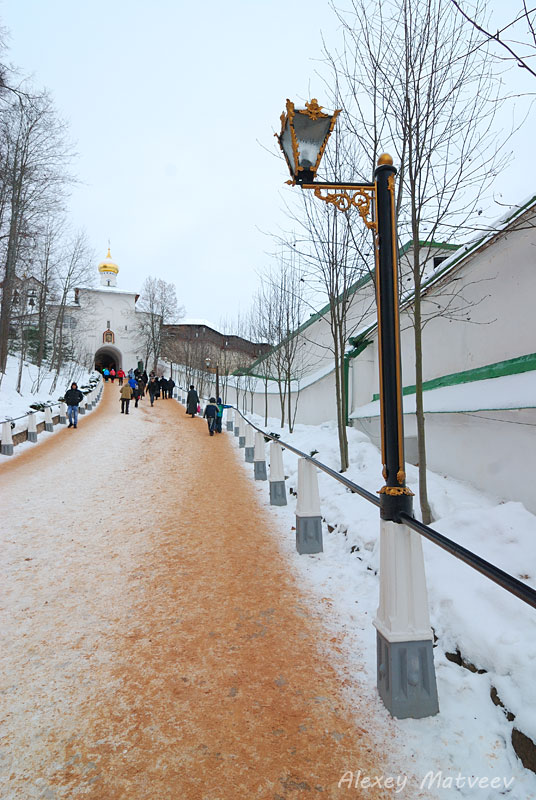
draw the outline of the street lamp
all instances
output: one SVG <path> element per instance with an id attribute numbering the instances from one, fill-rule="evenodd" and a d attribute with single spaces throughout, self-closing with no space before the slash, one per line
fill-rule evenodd
<path id="1" fill-rule="evenodd" d="M 377 681 L 379 694 L 390 712 L 396 717 L 423 717 L 437 713 L 438 706 L 432 647 L 433 641 L 429 618 L 421 539 L 399 520 L 401 512 L 412 514 L 412 492 L 406 485 L 404 447 L 398 292 L 397 238 L 395 204 L 395 169 L 391 156 L 383 153 L 379 158 L 372 183 L 315 182 L 316 173 L 339 112 L 329 114 L 313 99 L 298 110 L 289 99 L 281 119 L 281 132 L 277 137 L 293 179 L 287 183 L 312 190 L 317 198 L 343 212 L 355 207 L 366 227 L 373 231 L 375 246 L 380 398 L 382 472 L 385 483 L 380 491 L 380 602 L 374 623 L 377 630 Z"/>
<path id="2" fill-rule="evenodd" d="M 215 379 L 216 397 L 217 401 L 220 396 L 219 389 L 219 363 L 216 363 L 215 368 Z M 209 369 L 211 365 L 211 360 L 208 356 L 205 360 L 206 367 Z"/>

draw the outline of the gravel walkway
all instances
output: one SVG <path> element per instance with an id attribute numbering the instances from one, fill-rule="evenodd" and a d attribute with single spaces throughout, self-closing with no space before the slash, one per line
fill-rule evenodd
<path id="1" fill-rule="evenodd" d="M 258 506 L 252 486 L 239 467 L 228 433 L 209 438 L 204 420 L 188 418 L 176 400 L 159 400 L 152 409 L 146 400 L 127 417 L 119 413 L 118 386 L 107 385 L 99 409 L 81 419 L 77 430 L 65 430 L 0 467 L 3 502 L 0 606 L 3 622 L 0 664 L 0 797 L 4 800 L 83 798 L 98 800 L 233 800 L 396 796 L 385 790 L 337 788 L 346 770 L 381 776 L 384 746 L 366 702 L 350 716 L 340 695 L 339 678 L 317 642 L 325 637 L 313 600 L 298 588 L 278 547 L 270 515 Z"/>

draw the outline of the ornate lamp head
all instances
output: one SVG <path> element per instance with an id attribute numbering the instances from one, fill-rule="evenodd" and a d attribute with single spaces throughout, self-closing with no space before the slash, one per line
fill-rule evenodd
<path id="1" fill-rule="evenodd" d="M 286 104 L 286 111 L 281 116 L 281 133 L 276 135 L 288 165 L 293 181 L 300 184 L 313 182 L 329 137 L 333 129 L 340 110 L 336 110 L 331 114 L 325 113 L 315 98 L 305 104 L 305 109 L 296 109 L 293 102 L 287 99 Z"/>

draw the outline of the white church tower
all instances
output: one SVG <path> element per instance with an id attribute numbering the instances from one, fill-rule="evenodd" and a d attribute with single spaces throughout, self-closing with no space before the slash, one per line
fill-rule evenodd
<path id="1" fill-rule="evenodd" d="M 139 297 L 138 292 L 117 288 L 118 265 L 112 260 L 109 247 L 106 258 L 97 265 L 101 284 L 97 287 L 86 287 L 75 289 L 75 304 L 69 309 L 74 319 L 72 325 L 76 330 L 79 349 L 87 362 L 92 362 L 95 368 L 101 371 L 104 367 L 127 370 L 131 368 L 144 367 L 143 360 L 144 355 L 140 337 L 140 322 L 146 316 L 144 312 L 136 311 L 136 303 Z"/>
<path id="2" fill-rule="evenodd" d="M 98 266 L 98 270 L 100 274 L 101 286 L 110 287 L 116 287 L 117 283 L 117 275 L 119 271 L 118 265 L 114 263 L 111 258 L 110 248 L 108 248 L 106 259 L 101 262 Z"/>

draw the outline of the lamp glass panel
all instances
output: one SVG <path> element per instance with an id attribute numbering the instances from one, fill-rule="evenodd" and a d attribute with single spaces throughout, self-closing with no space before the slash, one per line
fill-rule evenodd
<path id="1" fill-rule="evenodd" d="M 297 167 L 294 160 L 294 155 L 292 146 L 292 142 L 291 131 L 288 119 L 287 119 L 284 129 L 280 137 L 280 142 L 288 162 L 292 169 L 293 175 Z"/>
<path id="2" fill-rule="evenodd" d="M 298 143 L 299 157 L 299 166 L 306 168 L 314 168 L 321 148 L 325 139 L 329 133 L 332 117 L 322 118 L 314 120 L 305 114 L 296 113 L 294 120 L 294 128 Z"/>

